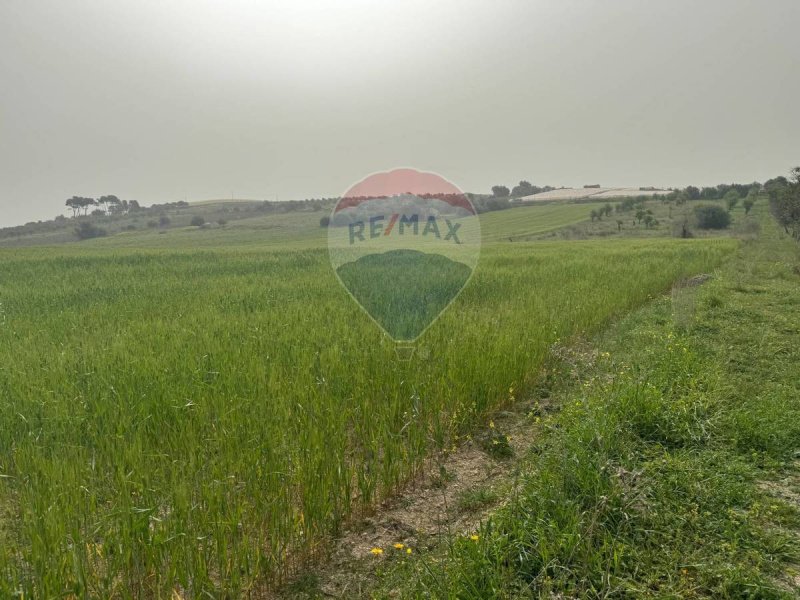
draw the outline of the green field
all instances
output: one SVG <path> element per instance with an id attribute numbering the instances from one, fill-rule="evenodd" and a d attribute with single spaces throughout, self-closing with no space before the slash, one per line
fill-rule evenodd
<path id="1" fill-rule="evenodd" d="M 443 534 L 397 528 L 393 540 L 415 549 L 411 557 L 385 543 L 385 555 L 354 558 L 336 584 L 360 589 L 350 597 L 471 599 L 496 598 L 797 598 L 800 591 L 800 381 L 798 335 L 800 331 L 800 250 L 795 241 L 778 228 L 763 206 L 756 216 L 762 234 L 741 244 L 736 253 L 701 286 L 679 286 L 562 353 L 553 353 L 537 392 L 513 407 L 528 424 L 527 446 L 504 462 L 514 464 L 514 493 L 497 494 L 494 487 L 470 488 L 471 497 L 490 503 L 491 512 L 468 530 L 447 529 Z M 326 587 L 308 576 L 292 597 L 318 598 Z M 494 435 L 508 433 L 509 419 L 498 419 Z"/>
<path id="2" fill-rule="evenodd" d="M 351 514 L 369 507 L 404 484 L 431 452 L 446 446 L 527 385 L 555 341 L 592 330 L 668 288 L 677 279 L 713 269 L 738 245 L 731 239 L 686 240 L 668 239 L 508 243 L 501 240 L 552 229 L 587 218 L 588 204 L 510 209 L 482 216 L 485 245 L 478 270 L 452 306 L 420 339 L 413 361 L 398 362 L 394 345 L 347 295 L 330 268 L 318 212 L 249 219 L 218 228 L 136 232 L 54 248 L 0 249 L 0 559 L 0 595 L 30 597 L 168 597 L 176 589 L 191 597 L 237 597 L 297 568 L 304 558 L 318 554 Z"/>
<path id="3" fill-rule="evenodd" d="M 320 220 L 328 211 L 300 211 L 281 214 L 271 214 L 232 220 L 222 227 L 211 221 L 207 228 L 180 226 L 167 229 L 142 228 L 144 219 L 128 216 L 123 221 L 137 227 L 135 231 L 119 233 L 113 236 L 81 242 L 81 247 L 132 248 L 164 248 L 173 249 L 181 247 L 257 246 L 261 248 L 271 247 L 277 249 L 302 249 L 325 246 L 327 242 L 327 231 L 319 225 Z M 484 242 L 503 241 L 519 241 L 536 234 L 541 234 L 588 220 L 590 211 L 603 204 L 562 204 L 522 207 L 486 213 L 480 217 Z M 202 215 L 209 219 L 228 214 L 219 212 L 236 203 L 197 203 L 188 208 L 171 210 L 166 213 L 173 223 L 188 225 L 191 215 Z M 30 236 L 28 242 L 43 245 L 62 244 L 75 236 L 69 230 L 56 234 Z M 0 240 L 1 245 L 21 242 L 14 239 Z"/>

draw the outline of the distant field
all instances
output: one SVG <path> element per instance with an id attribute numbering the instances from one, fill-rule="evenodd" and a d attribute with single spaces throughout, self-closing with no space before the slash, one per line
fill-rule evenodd
<path id="1" fill-rule="evenodd" d="M 588 220 L 591 210 L 601 207 L 602 203 L 555 204 L 521 207 L 487 213 L 481 216 L 481 225 L 484 242 L 505 241 L 518 241 L 523 240 L 528 236 L 554 230 L 573 224 Z"/>
<path id="2" fill-rule="evenodd" d="M 641 190 L 638 188 L 602 188 L 563 188 L 540 193 L 524 197 L 519 200 L 526 201 L 563 201 L 588 199 L 607 200 L 617 198 L 662 195 L 669 194 L 669 191 L 661 190 Z"/>
<path id="3" fill-rule="evenodd" d="M 29 242 L 41 245 L 62 244 L 69 240 L 73 251 L 83 248 L 186 248 L 232 246 L 255 246 L 278 249 L 318 248 L 327 245 L 327 230 L 320 226 L 320 219 L 330 213 L 326 211 L 297 212 L 261 215 L 230 221 L 223 226 L 211 221 L 205 228 L 186 226 L 163 229 L 146 227 L 101 238 L 79 242 L 68 233 L 34 236 Z M 587 220 L 591 209 L 599 204 L 556 204 L 522 207 L 486 213 L 480 217 L 484 242 L 505 241 L 517 241 L 533 234 L 542 233 Z M 181 218 L 188 223 L 189 217 L 198 212 L 190 207 L 173 212 L 182 214 Z M 218 210 L 217 204 L 208 204 L 205 210 Z"/>
<path id="4" fill-rule="evenodd" d="M 180 589 L 185 597 L 237 597 L 290 567 L 298 557 L 315 553 L 324 537 L 336 531 L 346 516 L 401 486 L 432 451 L 443 447 L 525 386 L 556 339 L 591 330 L 668 287 L 675 279 L 713 269 L 737 244 L 731 240 L 626 240 L 512 243 L 501 241 L 588 218 L 589 205 L 522 208 L 487 214 L 481 220 L 486 241 L 478 271 L 450 309 L 421 338 L 415 360 L 398 363 L 393 345 L 339 286 L 329 266 L 319 212 L 259 217 L 220 227 L 138 232 L 52 248 L 0 250 L 0 449 L 0 595 L 113 597 L 133 588 L 158 599 Z"/>

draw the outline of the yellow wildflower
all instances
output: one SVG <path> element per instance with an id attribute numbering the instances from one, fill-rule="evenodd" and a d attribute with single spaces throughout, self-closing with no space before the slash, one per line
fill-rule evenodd
<path id="1" fill-rule="evenodd" d="M 479 540 L 479 536 L 475 534 L 474 534 L 470 536 L 470 540 L 476 542 Z"/>
<path id="2" fill-rule="evenodd" d="M 370 551 L 373 555 L 378 556 L 383 554 L 383 549 L 376 547 L 374 549 L 373 547 Z"/>
<path id="3" fill-rule="evenodd" d="M 396 543 L 392 546 L 396 549 L 400 550 L 404 548 L 404 544 L 400 543 Z"/>

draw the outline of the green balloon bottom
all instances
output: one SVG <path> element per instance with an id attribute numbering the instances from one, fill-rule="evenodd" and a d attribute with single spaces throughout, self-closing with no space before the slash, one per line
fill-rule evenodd
<path id="1" fill-rule="evenodd" d="M 429 326 L 459 293 L 469 279 L 472 271 L 468 266 L 438 254 L 431 254 L 413 250 L 394 250 L 388 252 L 364 256 L 353 262 L 340 266 L 337 271 L 340 279 L 356 300 L 379 325 L 396 341 L 414 341 Z"/>

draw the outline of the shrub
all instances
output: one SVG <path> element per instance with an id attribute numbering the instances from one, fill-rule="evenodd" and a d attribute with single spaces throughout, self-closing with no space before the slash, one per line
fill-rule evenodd
<path id="1" fill-rule="evenodd" d="M 226 225 L 227 225 L 228 221 L 225 219 L 219 219 L 217 224 L 223 227 Z"/>
<path id="2" fill-rule="evenodd" d="M 107 231 L 89 222 L 83 222 L 75 229 L 75 233 L 80 240 L 102 237 L 107 235 Z"/>
<path id="3" fill-rule="evenodd" d="M 324 216 L 319 220 L 320 227 L 325 228 L 329 227 L 330 225 L 330 220 L 331 220 L 329 216 Z"/>
<path id="4" fill-rule="evenodd" d="M 205 224 L 205 220 L 202 216 L 196 215 L 191 218 L 190 225 L 200 227 L 204 225 Z"/>
<path id="5" fill-rule="evenodd" d="M 154 228 L 158 226 L 158 222 L 154 220 L 148 220 L 146 224 L 148 228 Z"/>
<path id="6" fill-rule="evenodd" d="M 161 227 L 165 227 L 170 225 L 171 221 L 169 217 L 165 215 L 162 215 L 159 219 L 159 224 Z"/>
<path id="7" fill-rule="evenodd" d="M 731 220 L 729 213 L 721 207 L 712 205 L 703 205 L 695 208 L 695 215 L 697 222 L 697 226 L 702 229 L 724 229 L 729 227 Z"/>

